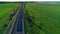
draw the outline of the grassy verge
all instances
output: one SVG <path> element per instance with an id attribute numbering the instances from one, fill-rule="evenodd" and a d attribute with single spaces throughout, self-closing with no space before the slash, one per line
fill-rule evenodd
<path id="1" fill-rule="evenodd" d="M 5 34 L 4 32 L 7 32 L 6 30 L 8 30 L 8 26 L 11 26 L 9 24 L 11 24 L 12 22 L 11 22 L 14 15 L 12 15 L 18 7 L 19 5 L 19 3 L 0 3 L 0 34 Z M 12 15 L 12 16 L 11 15 Z"/>
<path id="2" fill-rule="evenodd" d="M 27 34 L 60 34 L 60 24 L 59 26 L 60 22 L 60 20 L 59 22 L 60 18 L 60 4 L 56 5 L 58 4 L 53 4 L 47 3 L 49 4 L 42 3 L 44 4 L 40 3 L 27 3 L 25 6 L 25 27 L 26 31 L 25 29 L 26 33 Z"/>

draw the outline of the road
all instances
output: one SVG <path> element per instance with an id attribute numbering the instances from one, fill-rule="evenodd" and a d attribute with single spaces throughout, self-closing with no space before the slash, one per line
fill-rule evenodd
<path id="1" fill-rule="evenodd" d="M 24 4 L 21 4 L 18 10 L 17 16 L 16 17 L 11 27 L 11 29 L 9 33 L 10 34 L 24 34 L 24 17 L 23 13 L 24 9 Z"/>

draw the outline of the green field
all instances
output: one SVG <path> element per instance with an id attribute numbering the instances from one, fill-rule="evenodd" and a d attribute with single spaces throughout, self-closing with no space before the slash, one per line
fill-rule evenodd
<path id="1" fill-rule="evenodd" d="M 14 16 L 9 16 L 14 14 L 12 13 L 17 12 L 15 10 L 19 7 L 19 3 L 0 3 L 0 34 L 5 34 L 7 32 L 8 28 L 10 25 L 11 24 L 13 23 L 11 22 L 13 17 Z"/>
<path id="2" fill-rule="evenodd" d="M 46 2 L 48 3 L 40 2 L 41 3 L 37 2 L 39 3 L 27 3 L 25 6 L 25 14 L 24 12 L 25 16 L 25 33 L 28 34 L 60 34 L 60 3 L 50 3 Z"/>

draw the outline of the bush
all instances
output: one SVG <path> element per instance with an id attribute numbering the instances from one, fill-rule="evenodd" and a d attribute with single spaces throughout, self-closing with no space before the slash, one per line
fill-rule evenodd
<path id="1" fill-rule="evenodd" d="M 12 12 L 10 15 L 9 21 L 10 20 L 12 20 L 12 18 L 15 14 L 15 12 Z"/>
<path id="2" fill-rule="evenodd" d="M 9 24 L 4 24 L 4 27 L 7 27 L 8 25 Z"/>

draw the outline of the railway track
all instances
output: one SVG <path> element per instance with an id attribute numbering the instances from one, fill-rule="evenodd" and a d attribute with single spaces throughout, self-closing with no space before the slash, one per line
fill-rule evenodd
<path id="1" fill-rule="evenodd" d="M 23 14 L 24 8 L 24 4 L 21 4 L 21 5 L 18 10 L 17 15 L 15 19 L 9 32 L 9 34 L 25 34 L 24 31 L 24 18 Z"/>

